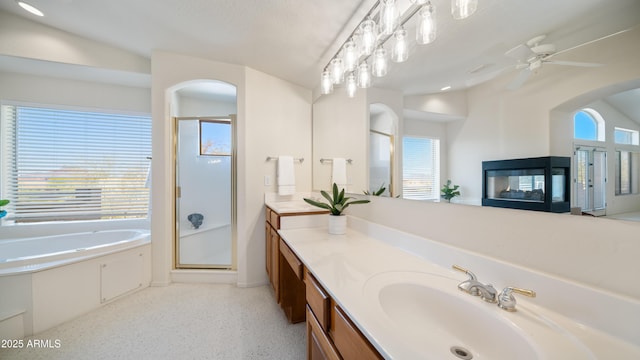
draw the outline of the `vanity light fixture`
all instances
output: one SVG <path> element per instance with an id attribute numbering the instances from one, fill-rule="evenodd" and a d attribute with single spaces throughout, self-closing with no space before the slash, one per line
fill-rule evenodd
<path id="1" fill-rule="evenodd" d="M 403 26 L 415 15 L 419 14 L 420 18 L 417 24 L 416 39 L 417 44 L 428 44 L 434 41 L 436 37 L 436 12 L 431 0 L 410 0 L 410 5 L 406 10 L 402 11 L 397 8 L 397 0 L 377 0 L 372 7 L 325 67 L 321 76 L 321 94 L 331 94 L 336 86 L 345 83 L 345 75 L 347 79 L 346 83 L 348 96 L 353 97 L 357 88 L 366 88 L 370 86 L 372 81 L 371 76 L 382 77 L 388 73 L 388 57 L 385 43 L 393 37 L 394 41 L 389 50 L 393 61 L 399 63 L 407 60 L 409 53 L 408 33 Z M 470 16 L 476 11 L 478 0 L 451 0 L 451 14 L 456 19 L 463 19 Z M 371 57 L 371 64 L 366 63 Z"/>
<path id="2" fill-rule="evenodd" d="M 394 34 L 395 42 L 393 46 L 392 55 L 392 60 L 398 63 L 403 62 L 407 60 L 409 55 L 407 37 L 407 31 L 401 26 L 396 30 Z"/>
<path id="3" fill-rule="evenodd" d="M 359 88 L 367 88 L 371 86 L 371 73 L 370 68 L 367 62 L 365 61 L 359 65 L 358 70 L 357 84 Z"/>
<path id="4" fill-rule="evenodd" d="M 322 72 L 321 79 L 321 93 L 324 94 L 330 94 L 333 90 L 333 80 L 332 80 L 330 71 L 326 70 Z"/>
<path id="5" fill-rule="evenodd" d="M 454 19 L 459 20 L 467 18 L 475 13 L 476 9 L 477 11 L 478 0 L 452 0 L 451 5 L 451 13 Z"/>
<path id="6" fill-rule="evenodd" d="M 357 88 L 356 79 L 355 75 L 352 71 L 347 77 L 346 82 L 346 87 L 347 93 L 350 98 L 354 98 Z"/>
<path id="7" fill-rule="evenodd" d="M 34 15 L 42 17 L 43 15 L 44 17 L 44 13 L 35 7 L 23 1 L 17 1 L 17 4 L 25 10 Z"/>
<path id="8" fill-rule="evenodd" d="M 372 75 L 378 77 L 382 77 L 386 75 L 388 70 L 387 53 L 384 47 L 378 47 L 374 52 L 373 56 L 372 69 Z"/>
<path id="9" fill-rule="evenodd" d="M 420 18 L 417 26 L 416 35 L 416 40 L 418 44 L 428 44 L 434 41 L 436 37 L 436 32 L 435 9 L 430 3 L 424 6 L 419 10 L 419 14 Z"/>

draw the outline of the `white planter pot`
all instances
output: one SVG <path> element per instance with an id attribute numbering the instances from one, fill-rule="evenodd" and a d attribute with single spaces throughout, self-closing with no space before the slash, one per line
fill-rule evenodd
<path id="1" fill-rule="evenodd" d="M 328 228 L 329 234 L 338 235 L 342 235 L 346 233 L 347 223 L 347 219 L 346 215 L 338 215 L 340 216 L 333 215 L 329 215 L 329 223 Z"/>

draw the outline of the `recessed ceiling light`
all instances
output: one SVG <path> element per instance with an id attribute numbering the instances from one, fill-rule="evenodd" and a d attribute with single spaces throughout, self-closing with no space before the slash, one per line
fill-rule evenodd
<path id="1" fill-rule="evenodd" d="M 440 89 L 441 91 L 445 91 L 451 89 L 451 86 L 446 86 Z"/>
<path id="2" fill-rule="evenodd" d="M 25 10 L 37 16 L 44 16 L 43 12 L 31 5 L 25 2 L 21 1 L 17 1 L 17 4 Z"/>

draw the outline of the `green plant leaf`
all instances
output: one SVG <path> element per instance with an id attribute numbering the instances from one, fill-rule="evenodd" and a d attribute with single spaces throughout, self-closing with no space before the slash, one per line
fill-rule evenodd
<path id="1" fill-rule="evenodd" d="M 4 200 L 0 200 L 0 206 L 4 206 L 10 203 L 10 200 L 2 199 Z"/>
<path id="2" fill-rule="evenodd" d="M 331 206 L 325 203 L 322 203 L 311 199 L 305 198 L 303 198 L 304 201 L 314 206 L 325 209 L 331 210 Z"/>
<path id="3" fill-rule="evenodd" d="M 333 200 L 326 191 L 322 190 L 320 191 L 321 195 L 326 199 L 327 199 L 330 205 L 333 205 L 334 201 Z"/>
<path id="4" fill-rule="evenodd" d="M 333 188 L 332 186 L 333 194 L 333 203 L 339 203 L 338 198 L 339 198 L 339 194 L 337 184 L 335 183 L 333 183 Z"/>

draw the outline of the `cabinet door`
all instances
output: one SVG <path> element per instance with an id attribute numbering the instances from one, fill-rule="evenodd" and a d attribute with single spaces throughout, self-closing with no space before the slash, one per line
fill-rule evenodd
<path id="1" fill-rule="evenodd" d="M 272 281 L 271 274 L 272 259 L 271 248 L 272 250 L 271 243 L 271 231 L 270 233 L 271 228 L 268 222 L 265 225 L 265 241 L 266 263 L 265 261 L 266 271 L 270 282 Z"/>
<path id="2" fill-rule="evenodd" d="M 352 323 L 339 306 L 332 301 L 331 318 L 331 337 L 333 340 L 336 348 L 345 360 L 358 360 L 383 359 L 368 341 Z"/>
<path id="3" fill-rule="evenodd" d="M 320 326 L 320 325 L 312 312 L 308 306 L 306 310 L 307 328 L 307 360 L 337 360 L 341 359 L 333 345 L 326 334 Z"/>
<path id="4" fill-rule="evenodd" d="M 275 292 L 276 301 L 280 304 L 279 267 L 279 240 L 280 238 L 276 230 L 270 227 L 270 234 L 271 256 L 271 282 Z"/>

